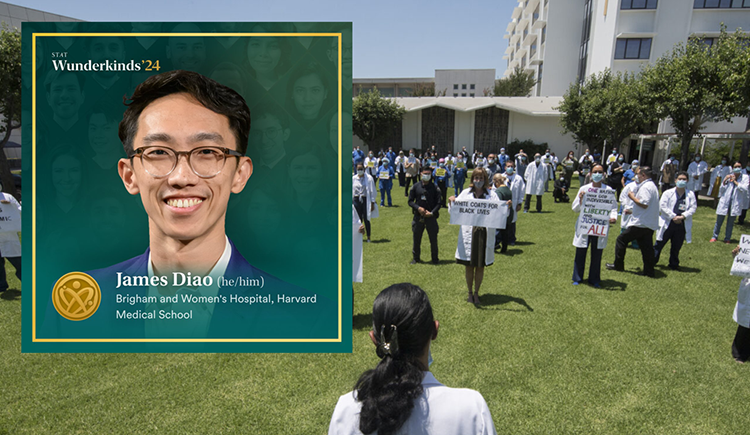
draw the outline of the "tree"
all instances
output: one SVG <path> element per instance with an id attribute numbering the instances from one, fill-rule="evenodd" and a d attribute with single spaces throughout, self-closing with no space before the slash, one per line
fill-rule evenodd
<path id="1" fill-rule="evenodd" d="M 723 24 L 720 36 L 710 47 L 700 38 L 692 38 L 685 44 L 678 44 L 675 48 L 658 59 L 654 65 L 644 70 L 644 81 L 648 92 L 654 99 L 655 106 L 661 118 L 670 118 L 670 123 L 681 139 L 681 166 L 683 170 L 687 167 L 691 140 L 704 127 L 706 122 L 729 120 L 735 116 L 747 115 L 750 104 L 748 77 L 749 70 L 746 36 L 738 30 L 733 34 L 728 34 Z"/>
<path id="2" fill-rule="evenodd" d="M 22 86 L 21 77 L 21 36 L 18 29 L 9 29 L 4 22 L 0 31 L 0 115 L 2 119 L 0 123 L 0 177 L 4 190 L 16 196 L 15 184 L 12 177 L 9 164 L 4 149 L 10 138 L 13 129 L 21 128 L 21 90 Z"/>
<path id="3" fill-rule="evenodd" d="M 502 79 L 496 80 L 493 92 L 493 96 L 527 96 L 531 91 L 537 82 L 533 77 L 533 73 L 526 73 L 517 65 L 513 72 L 507 77 Z"/>
<path id="4" fill-rule="evenodd" d="M 435 83 L 417 83 L 410 94 L 411 97 L 434 96 L 440 97 L 446 95 L 446 90 L 438 91 L 436 96 Z"/>
<path id="5" fill-rule="evenodd" d="M 355 134 L 367 144 L 370 149 L 378 149 L 393 132 L 396 127 L 400 124 L 406 111 L 402 106 L 398 105 L 395 101 L 381 97 L 379 92 L 376 88 L 369 92 L 361 93 L 354 98 L 352 107 L 353 125 L 353 133 Z"/>
<path id="6" fill-rule="evenodd" d="M 564 96 L 561 105 L 556 108 L 562 112 L 561 124 L 565 133 L 571 132 L 577 141 L 585 143 L 593 150 L 602 146 L 605 139 L 610 146 L 620 147 L 621 142 L 634 133 L 647 131 L 654 122 L 658 120 L 657 114 L 649 100 L 643 83 L 636 74 L 618 72 L 614 75 L 608 68 L 605 71 L 589 76 L 583 84 L 573 83 Z"/>

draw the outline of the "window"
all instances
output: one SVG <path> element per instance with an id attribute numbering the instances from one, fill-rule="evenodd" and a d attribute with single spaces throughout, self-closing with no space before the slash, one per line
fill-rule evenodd
<path id="1" fill-rule="evenodd" d="M 458 96 L 458 93 L 453 93 L 453 96 L 456 97 Z"/>
<path id="2" fill-rule="evenodd" d="M 718 41 L 718 38 L 702 38 L 700 41 L 707 47 L 709 48 L 713 46 L 712 45 Z"/>
<path id="3" fill-rule="evenodd" d="M 462 84 L 462 88 L 460 89 L 465 90 L 467 89 L 467 85 L 466 84 Z"/>
<path id="4" fill-rule="evenodd" d="M 615 59 L 649 59 L 650 55 L 650 50 L 652 39 L 650 38 L 637 38 L 633 39 L 618 39 L 616 43 L 615 54 Z"/>
<path id="5" fill-rule="evenodd" d="M 590 37 L 592 21 L 592 0 L 585 0 L 584 7 L 584 15 L 583 22 L 581 43 L 579 51 L 578 74 L 578 79 L 581 84 L 584 81 L 586 76 L 586 71 L 588 52 L 588 45 Z"/>
<path id="6" fill-rule="evenodd" d="M 471 84 L 470 87 L 471 90 L 474 90 L 475 88 L 475 84 Z"/>
<path id="7" fill-rule="evenodd" d="M 542 28 L 541 43 L 544 44 L 546 40 L 546 26 Z"/>
<path id="8" fill-rule="evenodd" d="M 462 93 L 461 95 L 462 97 L 466 97 L 466 93 Z"/>
<path id="9" fill-rule="evenodd" d="M 475 94 L 474 93 L 470 93 L 470 97 L 475 97 Z"/>
<path id="10" fill-rule="evenodd" d="M 694 0 L 694 9 L 711 8 L 718 8 L 722 9 L 729 8 L 750 8 L 750 0 Z"/>
<path id="11" fill-rule="evenodd" d="M 533 58 L 536 53 L 537 49 L 537 48 L 536 44 L 532 44 L 530 48 L 530 52 L 529 57 L 532 58 Z"/>
<path id="12" fill-rule="evenodd" d="M 537 86 L 537 96 L 541 96 L 541 86 L 543 74 L 543 63 L 540 63 L 538 68 L 537 81 L 536 88 Z"/>
<path id="13" fill-rule="evenodd" d="M 621 0 L 621 10 L 636 9 L 657 9 L 657 0 Z"/>
<path id="14" fill-rule="evenodd" d="M 458 84 L 454 84 L 453 87 L 454 90 L 458 90 Z"/>

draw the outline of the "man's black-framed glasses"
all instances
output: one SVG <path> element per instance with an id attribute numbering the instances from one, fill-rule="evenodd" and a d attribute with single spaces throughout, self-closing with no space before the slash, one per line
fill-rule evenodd
<path id="1" fill-rule="evenodd" d="M 189 151 L 176 151 L 170 148 L 161 146 L 147 146 L 135 149 L 129 157 L 133 159 L 138 157 L 147 173 L 156 178 L 166 177 L 171 174 L 176 167 L 180 155 L 185 155 L 192 171 L 201 178 L 211 178 L 219 174 L 222 170 L 228 157 L 240 157 L 244 155 L 236 151 L 223 147 L 209 146 L 199 147 Z"/>

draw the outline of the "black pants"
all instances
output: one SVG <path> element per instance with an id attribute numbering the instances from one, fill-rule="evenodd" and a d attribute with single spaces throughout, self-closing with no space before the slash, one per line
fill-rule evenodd
<path id="1" fill-rule="evenodd" d="M 431 258 L 433 262 L 438 262 L 438 235 L 439 227 L 435 217 L 427 218 L 415 217 L 412 223 L 413 237 L 413 259 L 420 262 L 421 248 L 421 243 L 424 230 L 426 229 L 428 234 L 431 250 Z"/>
<path id="2" fill-rule="evenodd" d="M 447 179 L 443 179 L 442 181 L 438 180 L 437 184 L 442 194 L 442 207 L 445 208 L 446 206 L 446 200 L 449 195 L 447 195 L 447 190 L 446 183 Z"/>
<path id="3" fill-rule="evenodd" d="M 405 173 L 402 169 L 402 171 L 398 172 L 398 176 L 399 184 L 400 187 L 403 187 L 405 183 Z"/>
<path id="4" fill-rule="evenodd" d="M 367 202 L 366 198 L 361 200 L 358 198 L 353 198 L 353 204 L 361 222 L 363 222 L 365 226 L 367 239 L 370 240 L 371 230 L 371 226 L 370 222 L 367 218 L 367 207 L 371 206 Z"/>
<path id="5" fill-rule="evenodd" d="M 405 182 L 405 196 L 407 196 L 408 198 L 410 186 L 412 184 L 416 185 L 418 181 L 418 176 L 414 175 L 416 176 L 410 177 L 406 177 Z"/>
<path id="6" fill-rule="evenodd" d="M 511 231 L 510 230 L 512 225 L 514 230 L 516 228 L 512 222 L 512 215 L 506 220 L 506 229 L 497 229 L 496 232 L 495 249 L 500 248 L 500 252 L 503 253 L 507 251 L 507 247 L 510 242 Z"/>
<path id="7" fill-rule="evenodd" d="M 541 213 L 542 209 L 542 195 L 536 195 L 536 211 Z M 525 198 L 524 211 L 528 211 L 530 207 L 531 197 L 533 195 L 527 194 L 526 194 Z"/>
<path id="8" fill-rule="evenodd" d="M 663 239 L 654 245 L 655 257 L 655 264 L 659 262 L 660 255 L 662 250 L 668 241 L 671 243 L 670 251 L 669 266 L 673 268 L 679 267 L 679 252 L 685 240 L 686 235 L 685 222 L 678 224 L 672 221 L 663 235 Z"/>
<path id="9" fill-rule="evenodd" d="M 6 257 L 8 258 L 0 257 L 3 261 L 0 261 L 0 291 L 7 290 L 9 286 L 7 282 L 5 267 L 5 262 L 6 258 L 16 269 L 15 275 L 21 282 L 22 273 L 21 271 L 22 263 L 20 255 L 19 257 Z"/>
<path id="10" fill-rule="evenodd" d="M 583 248 L 577 247 L 574 263 L 574 269 L 572 277 L 572 280 L 579 283 L 583 281 L 585 272 L 585 266 L 588 248 L 591 248 L 591 260 L 588 278 L 588 283 L 592 285 L 600 284 L 600 267 L 603 250 L 598 248 L 598 237 L 594 236 L 588 236 L 587 247 Z"/>
<path id="11" fill-rule="evenodd" d="M 738 224 L 743 225 L 745 221 L 748 209 L 743 209 L 737 221 Z"/>
<path id="12" fill-rule="evenodd" d="M 654 231 L 648 228 L 638 227 L 628 227 L 617 237 L 615 251 L 615 257 L 614 264 L 616 269 L 620 270 L 624 270 L 624 262 L 627 245 L 634 240 L 638 243 L 641 252 L 643 263 L 643 274 L 653 277 L 654 273 L 655 260 L 653 244 L 653 235 Z"/>
<path id="13" fill-rule="evenodd" d="M 750 329 L 746 328 L 739 324 L 734 340 L 732 344 L 732 354 L 735 359 L 739 361 L 746 362 L 750 357 Z"/>

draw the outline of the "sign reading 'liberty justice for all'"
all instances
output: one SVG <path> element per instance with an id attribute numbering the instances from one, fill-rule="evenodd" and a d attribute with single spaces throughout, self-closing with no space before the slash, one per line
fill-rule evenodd
<path id="1" fill-rule="evenodd" d="M 583 203 L 576 227 L 576 235 L 580 237 L 594 236 L 601 237 L 607 237 L 609 228 L 610 213 L 617 205 L 615 198 L 615 191 L 610 189 L 596 188 L 591 187 L 587 190 L 584 195 Z"/>

